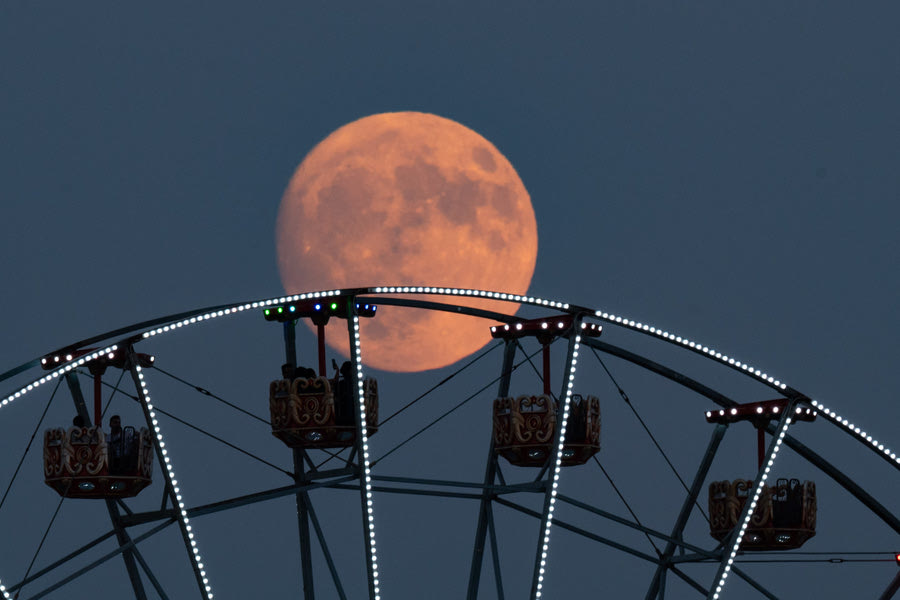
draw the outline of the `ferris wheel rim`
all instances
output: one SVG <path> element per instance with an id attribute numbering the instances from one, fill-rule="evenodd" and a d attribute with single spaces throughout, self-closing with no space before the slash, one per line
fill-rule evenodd
<path id="1" fill-rule="evenodd" d="M 63 375 L 109 350 L 114 350 L 122 343 L 135 342 L 171 332 L 184 327 L 216 318 L 303 299 L 337 297 L 390 297 L 392 303 L 400 306 L 425 307 L 441 310 L 438 306 L 444 306 L 469 315 L 509 322 L 516 320 L 514 316 L 471 308 L 456 304 L 427 303 L 393 297 L 397 295 L 431 295 L 486 299 L 553 309 L 563 313 L 592 318 L 646 335 L 680 348 L 687 349 L 706 358 L 729 367 L 742 374 L 779 391 L 796 403 L 804 403 L 812 406 L 840 428 L 868 446 L 896 468 L 900 469 L 900 461 L 895 454 L 845 418 L 766 373 L 683 336 L 672 334 L 665 330 L 597 309 L 529 296 L 476 289 L 421 286 L 380 286 L 364 288 L 325 290 L 245 302 L 232 303 L 191 310 L 141 322 L 74 343 L 64 348 L 79 347 L 120 337 L 117 342 L 78 360 L 66 364 L 2 399 L 1 407 L 31 391 L 39 385 Z M 1 382 L 40 364 L 40 357 L 0 375 Z"/>

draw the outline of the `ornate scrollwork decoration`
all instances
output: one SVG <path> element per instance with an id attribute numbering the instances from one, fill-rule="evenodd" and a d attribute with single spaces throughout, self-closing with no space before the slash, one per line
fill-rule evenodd
<path id="1" fill-rule="evenodd" d="M 140 472 L 141 476 L 149 479 L 152 475 L 153 465 L 153 445 L 149 430 L 141 427 L 139 445 L 140 451 L 139 458 Z"/>
<path id="2" fill-rule="evenodd" d="M 532 396 L 523 395 L 517 398 L 512 404 L 512 427 L 514 444 L 545 443 L 553 438 L 556 422 L 556 403 L 548 395 Z"/>
<path id="3" fill-rule="evenodd" d="M 53 428 L 45 431 L 44 442 L 44 469 L 45 477 L 59 477 L 63 471 L 62 449 L 66 434 L 66 430 L 61 428 Z"/>
<path id="4" fill-rule="evenodd" d="M 803 482 L 803 495 L 802 526 L 805 528 L 814 532 L 816 528 L 817 512 L 817 506 L 816 487 L 814 482 L 810 481 Z"/>
<path id="5" fill-rule="evenodd" d="M 366 424 L 369 435 L 378 430 L 378 412 L 379 408 L 378 397 L 378 386 L 376 378 L 364 378 L 364 396 L 366 411 Z"/>
<path id="6" fill-rule="evenodd" d="M 512 398 L 507 397 L 495 399 L 493 411 L 493 431 L 494 443 L 496 447 L 508 446 L 512 441 L 511 407 L 513 402 Z"/>
<path id="7" fill-rule="evenodd" d="M 108 466 L 108 455 L 105 437 L 101 428 L 97 427 L 73 427 L 68 430 L 63 446 L 63 464 L 67 474 L 73 476 L 84 474 L 89 475 L 95 475 Z"/>
<path id="8" fill-rule="evenodd" d="M 294 379 L 291 388 L 290 413 L 292 424 L 296 426 L 322 425 L 334 422 L 334 394 L 332 390 L 330 381 L 326 378 L 321 376 L 316 378 L 300 378 Z"/>

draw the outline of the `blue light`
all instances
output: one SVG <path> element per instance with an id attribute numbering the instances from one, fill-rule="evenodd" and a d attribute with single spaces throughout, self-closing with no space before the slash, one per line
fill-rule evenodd
<path id="1" fill-rule="evenodd" d="M 295 312 L 295 308 L 293 305 L 289 307 L 290 312 Z"/>
<path id="2" fill-rule="evenodd" d="M 314 306 L 315 310 L 321 310 L 321 304 L 317 304 Z"/>

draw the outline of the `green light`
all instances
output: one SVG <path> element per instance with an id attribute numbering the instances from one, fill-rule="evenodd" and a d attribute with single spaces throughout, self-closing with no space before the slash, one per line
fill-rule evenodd
<path id="1" fill-rule="evenodd" d="M 264 313 L 266 316 L 270 315 L 270 311 L 269 309 L 265 309 Z"/>
<path id="2" fill-rule="evenodd" d="M 279 314 L 283 312 L 283 307 L 278 307 L 277 311 Z"/>
<path id="3" fill-rule="evenodd" d="M 336 304 L 338 303 L 332 303 L 331 306 L 332 310 L 336 310 L 338 305 Z"/>

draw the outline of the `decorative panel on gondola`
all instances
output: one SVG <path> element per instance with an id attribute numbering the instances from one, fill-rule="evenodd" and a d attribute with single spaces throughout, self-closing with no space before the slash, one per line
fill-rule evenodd
<path id="1" fill-rule="evenodd" d="M 134 496 L 151 483 L 153 460 L 153 447 L 149 431 L 145 427 L 138 430 L 131 426 L 113 428 L 108 435 L 99 427 L 81 427 L 75 426 L 68 429 L 60 428 L 47 429 L 44 438 L 44 464 L 45 482 L 62 496 L 73 498 L 118 498 Z"/>
<path id="2" fill-rule="evenodd" d="M 774 487 L 764 485 L 750 522 L 742 540 L 740 548 L 745 551 L 763 551 L 797 549 L 815 535 L 817 506 L 815 484 L 810 481 L 801 482 L 796 479 L 778 479 Z M 738 523 L 739 517 L 752 490 L 753 481 L 739 479 L 734 481 L 719 481 L 711 484 L 709 490 L 710 533 L 717 540 L 724 540 Z"/>
<path id="3" fill-rule="evenodd" d="M 347 379 L 333 380 L 324 377 L 310 378 L 300 377 L 292 380 L 284 379 L 273 381 L 270 385 L 270 409 L 272 433 L 291 448 L 340 448 L 352 445 L 356 440 L 355 413 L 358 409 L 357 400 Z M 372 378 L 364 378 L 363 385 L 366 413 L 366 424 L 368 437 L 378 431 L 378 396 L 377 381 Z"/>
<path id="4" fill-rule="evenodd" d="M 494 401 L 493 430 L 495 450 L 512 464 L 519 466 L 543 466 L 553 451 L 552 445 L 557 423 L 557 402 L 547 395 L 498 398 Z M 600 449 L 600 409 L 598 397 L 590 396 L 584 398 L 578 394 L 572 396 L 562 460 L 563 466 L 583 464 Z"/>

